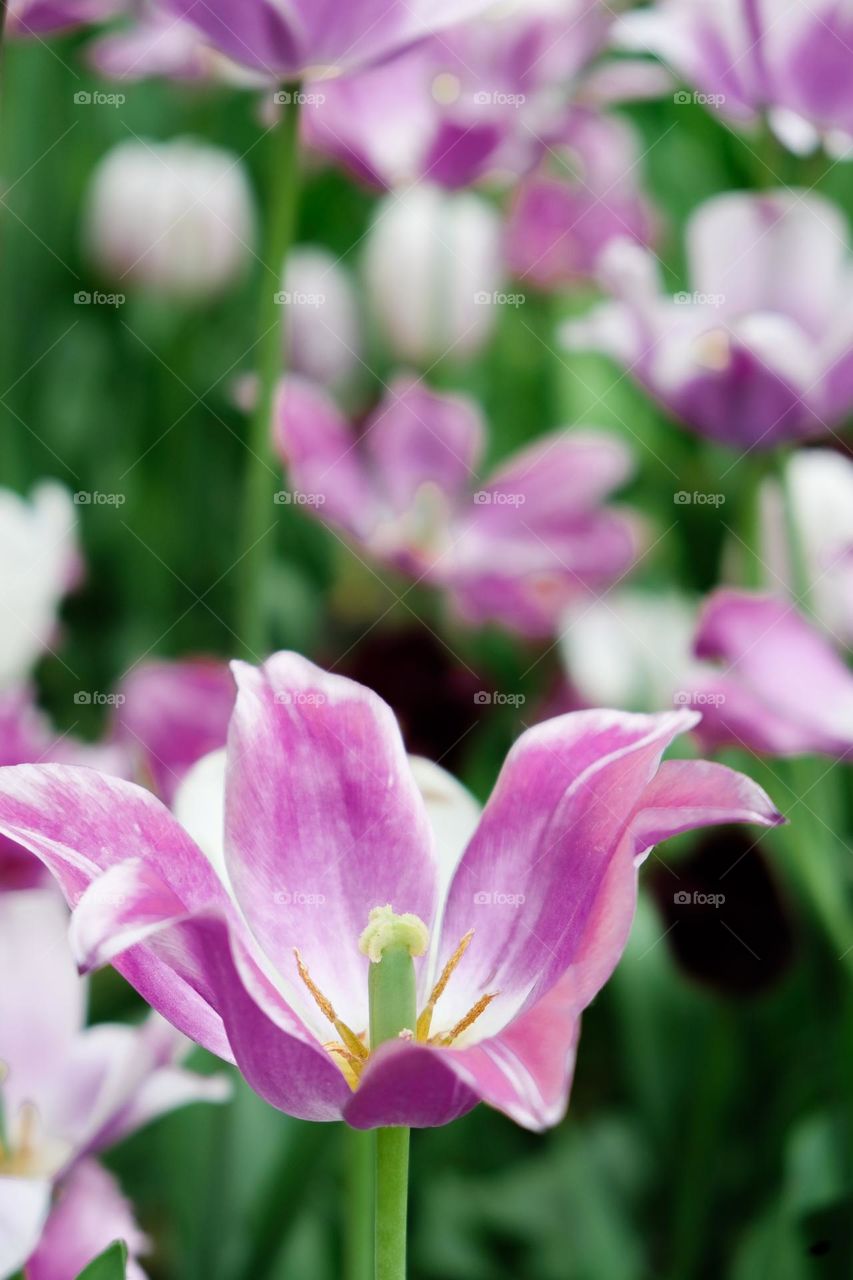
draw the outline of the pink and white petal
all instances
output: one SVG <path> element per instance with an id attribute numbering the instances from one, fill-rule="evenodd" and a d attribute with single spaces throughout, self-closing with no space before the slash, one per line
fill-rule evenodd
<path id="1" fill-rule="evenodd" d="M 643 857 L 656 844 L 677 834 L 707 826 L 738 823 L 750 823 L 767 827 L 781 825 L 786 821 L 763 789 L 747 776 L 720 764 L 701 760 L 669 760 L 663 762 L 643 796 L 630 828 L 637 857 Z"/>
<path id="2" fill-rule="evenodd" d="M 451 885 L 439 956 L 443 964 L 466 931 L 475 926 L 477 934 L 440 1005 L 441 1029 L 452 1025 L 483 992 L 500 993 L 477 1023 L 482 1033 L 495 1034 L 524 1008 L 541 999 L 576 960 L 616 859 L 623 860 L 623 835 L 671 740 L 694 725 L 699 717 L 689 711 L 652 716 L 595 711 L 572 713 L 529 729 L 510 751 L 479 825 Z"/>
<path id="3" fill-rule="evenodd" d="M 371 908 L 390 902 L 398 912 L 413 912 L 429 922 L 436 909 L 438 876 L 429 818 L 408 763 L 397 721 L 389 707 L 369 690 L 345 678 L 324 672 L 297 654 L 278 653 L 259 669 L 235 663 L 239 694 L 229 736 L 226 790 L 226 855 L 233 889 L 252 931 L 286 983 L 297 983 L 293 950 L 298 947 L 316 983 L 334 1003 L 339 1015 L 357 1030 L 367 1025 L 367 962 L 357 948 Z"/>
<path id="4" fill-rule="evenodd" d="M 113 1176 L 94 1160 L 84 1160 L 62 1182 L 38 1247 L 27 1263 L 25 1280 L 74 1280 L 90 1262 L 117 1240 L 123 1240 L 128 1248 L 127 1280 L 145 1280 L 136 1258 L 148 1250 L 149 1242 L 138 1226 L 131 1206 Z"/>
<path id="5" fill-rule="evenodd" d="M 227 752 L 223 749 L 211 753 L 200 760 L 188 771 L 177 790 L 172 805 L 173 812 L 180 825 L 188 832 L 205 854 L 225 886 L 229 886 L 224 844 L 225 808 L 225 787 Z"/>
<path id="6" fill-rule="evenodd" d="M 276 403 L 273 437 L 274 446 L 285 465 L 292 490 L 304 495 L 313 495 L 313 505 L 321 518 L 361 540 L 368 536 L 378 518 L 377 498 L 373 482 L 364 468 L 356 434 L 328 392 L 305 378 L 291 376 L 283 380 Z"/>
<path id="7" fill-rule="evenodd" d="M 359 1087 L 345 1109 L 345 1121 L 359 1129 L 401 1124 L 420 1128 L 447 1124 L 482 1101 L 508 1115 L 517 1123 L 536 1131 L 555 1125 L 566 1112 L 580 1027 L 573 985 L 564 981 L 499 1035 L 464 1049 L 444 1049 L 400 1040 L 384 1046 L 370 1060 Z"/>
<path id="8" fill-rule="evenodd" d="M 696 657 L 726 663 L 725 684 L 735 683 L 763 703 L 772 716 L 784 719 L 807 741 L 810 735 L 816 749 L 842 754 L 853 749 L 853 676 L 821 632 L 797 612 L 787 600 L 767 595 L 723 589 L 714 592 L 701 612 L 696 641 Z M 724 703 L 716 711 L 724 717 L 729 707 Z"/>
<path id="9" fill-rule="evenodd" d="M 629 479 L 634 468 L 631 452 L 623 442 L 603 432 L 575 429 L 553 433 L 514 455 L 493 474 L 485 488 L 492 498 L 492 503 L 482 503 L 483 510 L 476 513 L 483 518 L 505 515 L 510 503 L 500 501 L 501 497 L 519 499 L 525 519 L 537 527 L 560 527 L 582 513 L 591 512 L 613 491 Z"/>
<path id="10" fill-rule="evenodd" d="M 393 510 L 403 513 L 410 508 L 421 486 L 433 484 L 453 505 L 461 501 L 475 484 L 485 436 L 483 421 L 476 403 L 463 396 L 434 393 L 417 379 L 401 378 L 396 380 L 368 424 L 364 441 L 366 450 L 372 460 L 384 492 Z"/>
<path id="11" fill-rule="evenodd" d="M 37 1246 L 50 1210 L 52 1185 L 49 1180 L 37 1178 L 25 1178 L 0 1175 L 0 1276 L 11 1276 L 18 1272 Z"/>
<path id="12" fill-rule="evenodd" d="M 262 971 L 263 960 L 251 938 L 242 938 L 242 927 L 217 912 L 170 916 L 165 912 L 159 923 L 149 914 L 143 946 L 136 942 L 129 955 L 141 954 L 139 965 L 145 985 L 139 984 L 136 973 L 129 974 L 123 957 L 116 957 L 116 965 L 141 991 L 148 1001 L 193 1039 L 209 1047 L 193 1020 L 195 1008 L 189 1018 L 177 1016 L 173 998 L 174 981 L 165 993 L 150 977 L 152 959 L 164 965 L 220 1022 L 227 1048 L 213 1051 L 237 1063 L 249 1083 L 267 1102 L 301 1119 L 336 1120 L 350 1087 L 320 1043 L 332 1035 L 305 993 L 300 993 L 307 1006 L 308 1023 L 289 1005 L 277 975 Z M 132 923 L 125 934 L 124 905 L 130 896 L 126 874 L 124 902 L 116 904 L 113 922 L 108 913 L 110 894 L 104 895 L 82 933 L 87 938 L 93 957 L 116 951 L 125 935 L 131 943 L 137 938 Z M 145 904 L 153 901 L 150 873 L 141 877 L 140 894 Z M 161 901 L 165 910 L 169 906 L 168 890 L 164 885 Z M 316 1034 L 308 1028 L 312 1021 L 320 1024 Z M 88 905 L 84 897 L 78 910 L 85 912 Z"/>
<path id="13" fill-rule="evenodd" d="M 69 915 L 60 893 L 53 886 L 0 894 L 0 971 L 6 976 L 0 986 L 0 1058 L 9 1071 L 2 1088 L 8 1113 L 15 1114 L 22 1103 L 29 1100 L 41 1106 L 59 1064 L 64 1061 L 85 1019 L 85 985 L 78 975 L 68 941 Z"/>

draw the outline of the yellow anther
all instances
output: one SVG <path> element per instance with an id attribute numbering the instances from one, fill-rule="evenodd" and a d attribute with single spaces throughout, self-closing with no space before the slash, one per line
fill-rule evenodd
<path id="1" fill-rule="evenodd" d="M 418 1018 L 416 1032 L 417 1040 L 423 1042 L 428 1039 L 432 1016 L 437 1002 L 446 988 L 451 976 L 465 953 L 474 935 L 473 929 L 464 935 L 451 957 L 445 965 L 439 978 L 434 987 L 424 1008 Z"/>
<path id="2" fill-rule="evenodd" d="M 368 1050 L 360 1038 L 338 1016 L 330 1001 L 315 984 L 297 949 L 293 949 L 300 977 L 323 1014 L 339 1034 L 347 1052 L 356 1060 L 365 1060 L 368 1056 Z"/>
<path id="3" fill-rule="evenodd" d="M 500 993 L 494 992 L 483 996 L 477 1001 L 463 1018 L 447 1033 L 436 1037 L 435 1042 L 443 1046 L 448 1046 L 473 1024 Z"/>
<path id="4" fill-rule="evenodd" d="M 323 1046 L 334 1059 L 341 1070 L 347 1082 L 353 1091 L 357 1089 L 360 1079 L 363 1063 L 346 1049 L 345 1045 L 335 1042 L 328 1042 Z"/>

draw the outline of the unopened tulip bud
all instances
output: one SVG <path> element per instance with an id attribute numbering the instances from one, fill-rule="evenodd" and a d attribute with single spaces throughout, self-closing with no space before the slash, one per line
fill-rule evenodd
<path id="1" fill-rule="evenodd" d="M 359 305 L 350 273 L 331 252 L 321 246 L 303 245 L 294 249 L 288 258 L 281 301 L 285 302 L 289 368 L 327 386 L 339 386 L 347 381 L 360 364 L 360 328 Z"/>
<path id="2" fill-rule="evenodd" d="M 484 346 L 494 328 L 502 274 L 500 217 L 486 200 L 471 193 L 453 194 L 422 184 L 400 195 L 389 196 L 380 204 L 368 241 L 364 265 L 369 296 L 373 301 L 384 336 L 398 357 L 421 364 L 468 357 Z"/>
<path id="3" fill-rule="evenodd" d="M 249 183 L 236 155 L 187 137 L 165 142 L 126 141 L 113 148 L 101 161 L 90 183 L 84 236 L 91 256 L 103 273 L 117 285 L 141 286 L 150 292 L 191 300 L 207 298 L 224 290 L 240 277 L 251 255 L 255 220 Z"/>

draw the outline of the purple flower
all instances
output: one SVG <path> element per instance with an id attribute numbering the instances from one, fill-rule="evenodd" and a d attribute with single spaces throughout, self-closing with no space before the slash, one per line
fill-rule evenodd
<path id="1" fill-rule="evenodd" d="M 796 152 L 814 148 L 823 134 L 834 149 L 849 152 L 853 123 L 853 13 L 843 0 L 762 0 L 660 0 L 649 9 L 622 17 L 616 34 L 627 48 L 652 50 L 678 71 L 700 94 L 699 100 L 735 122 L 751 123 L 765 110 L 779 137 Z"/>
<path id="2" fill-rule="evenodd" d="M 759 754 L 787 757 L 813 753 L 842 758 L 853 752 L 853 675 L 822 632 L 802 616 L 788 601 L 768 595 L 725 589 L 713 593 L 701 612 L 695 646 L 696 657 L 722 665 L 719 673 L 700 681 L 687 698 L 703 712 L 699 735 L 708 746 L 736 745 Z"/>
<path id="3" fill-rule="evenodd" d="M 355 1127 L 443 1125 L 484 1101 L 534 1130 L 555 1124 L 565 1112 L 579 1030 L 579 1014 L 608 978 L 625 944 L 635 904 L 637 864 L 656 842 L 681 831 L 726 820 L 775 824 L 781 820 L 765 794 L 747 778 L 716 764 L 660 758 L 671 741 L 697 721 L 690 711 L 651 716 L 593 711 L 565 716 L 528 730 L 512 749 L 482 815 L 470 794 L 438 766 L 407 760 L 396 719 L 378 696 L 342 677 L 326 674 L 296 654 L 277 653 L 261 669 L 234 664 L 239 691 L 221 771 L 225 789 L 198 787 L 193 801 L 178 805 L 191 828 L 201 819 L 205 853 L 151 793 L 91 771 L 58 766 L 26 766 L 0 771 L 0 828 L 46 860 L 75 909 L 71 936 L 84 966 L 111 962 L 177 1027 L 220 1056 L 236 1061 L 251 1086 L 274 1107 L 316 1122 L 343 1118 Z M 368 1044 L 368 973 L 390 931 L 417 957 L 418 1024 L 385 1044 Z M 219 808 L 223 821 L 211 840 L 211 816 Z"/>
<path id="4" fill-rule="evenodd" d="M 193 23 L 217 48 L 233 61 L 280 80 L 346 70 L 378 61 L 422 38 L 485 10 L 489 0 L 325 0 L 289 0 L 286 5 L 277 0 L 165 0 L 166 7 L 174 14 Z"/>
<path id="5" fill-rule="evenodd" d="M 308 104 L 305 116 L 306 139 L 311 145 L 349 167 L 360 179 L 391 188 L 422 179 L 451 188 L 466 186 L 485 175 L 507 178 L 529 169 L 543 153 L 562 116 L 578 77 L 605 44 L 613 15 L 600 0 L 568 0 L 557 7 L 550 1 L 528 3 L 479 17 L 376 66 L 323 84 L 319 100 Z"/>
<path id="6" fill-rule="evenodd" d="M 69 29 L 82 25 L 96 24 L 107 20 L 123 9 L 125 0 L 7 0 L 7 30 L 10 37 L 39 36 Z"/>
<path id="7" fill-rule="evenodd" d="M 194 1100 L 222 1100 L 228 1092 L 224 1081 L 193 1075 L 176 1064 L 188 1047 L 184 1038 L 154 1013 L 139 1027 L 108 1023 L 85 1028 L 85 981 L 80 979 L 67 941 L 68 915 L 54 888 L 0 893 L 0 963 L 5 977 L 0 990 L 0 1057 L 6 1069 L 0 1087 L 5 1132 L 0 1153 L 0 1274 L 6 1277 L 25 1265 L 26 1280 L 73 1280 L 84 1266 L 116 1238 L 126 1239 L 132 1259 L 128 1269 L 128 1280 L 140 1280 L 142 1273 L 134 1258 L 146 1244 L 115 1181 L 92 1157 L 157 1116 Z M 102 776 L 81 768 L 81 777 Z"/>
<path id="8" fill-rule="evenodd" d="M 150 786 L 170 805 L 178 786 L 190 767 L 203 756 L 224 745 L 235 696 L 233 679 L 226 664 L 210 660 L 192 660 L 180 662 L 150 661 L 136 668 L 120 683 L 113 738 L 125 751 L 132 762 L 133 776 Z"/>
<path id="9" fill-rule="evenodd" d="M 652 255 L 627 241 L 613 244 L 603 256 L 602 275 L 618 300 L 599 305 L 587 319 L 568 325 L 565 332 L 570 346 L 604 351 L 626 367 L 673 414 L 698 433 L 742 449 L 765 448 L 828 431 L 853 408 L 853 311 L 850 304 L 853 276 L 846 221 L 838 208 L 822 198 L 796 192 L 757 195 L 731 193 L 710 200 L 691 217 L 685 239 L 692 292 L 664 294 Z"/>
<path id="10" fill-rule="evenodd" d="M 574 111 L 560 141 L 565 149 L 565 173 L 552 172 L 553 146 L 548 164 L 518 185 L 506 230 L 508 264 L 515 275 L 546 290 L 564 286 L 594 275 L 601 252 L 613 241 L 620 238 L 650 245 L 655 229 L 652 208 L 640 190 L 636 170 L 639 158 L 638 140 L 629 124 L 618 118 L 587 111 Z"/>
<path id="11" fill-rule="evenodd" d="M 579 430 L 557 432 L 516 454 L 486 479 L 480 479 L 485 429 L 475 403 L 461 397 L 433 394 L 421 382 L 399 379 L 359 435 L 322 390 L 293 377 L 284 384 L 277 415 L 274 441 L 286 462 L 294 497 L 332 529 L 339 529 L 368 554 L 415 579 L 445 589 L 459 615 L 472 626 L 495 620 L 528 636 L 552 635 L 561 611 L 571 599 L 610 584 L 630 570 L 638 550 L 638 524 L 631 515 L 604 505 L 608 495 L 628 478 L 632 464 L 623 444 L 605 433 Z"/>

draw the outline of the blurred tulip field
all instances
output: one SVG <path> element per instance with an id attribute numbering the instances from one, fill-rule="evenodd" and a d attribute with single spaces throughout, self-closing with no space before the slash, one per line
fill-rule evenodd
<path id="1" fill-rule="evenodd" d="M 853 233 L 853 8 L 836 0 L 5 0 L 0 92 L 0 1280 L 846 1280 L 853 1275 Z"/>

